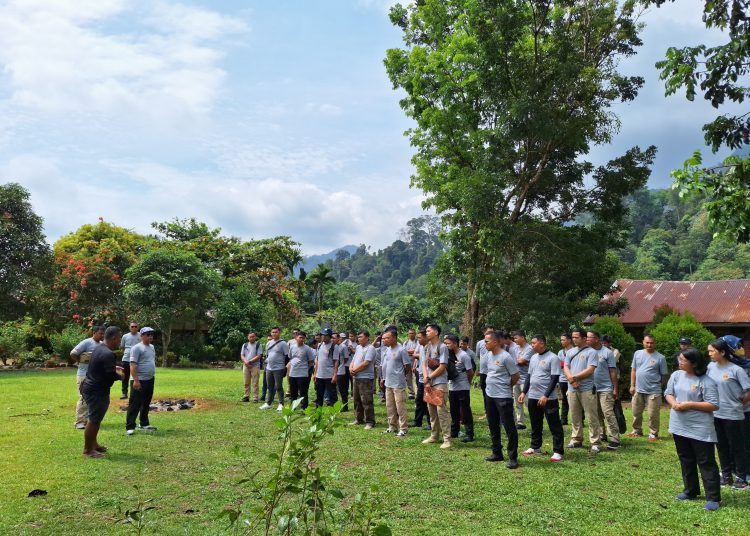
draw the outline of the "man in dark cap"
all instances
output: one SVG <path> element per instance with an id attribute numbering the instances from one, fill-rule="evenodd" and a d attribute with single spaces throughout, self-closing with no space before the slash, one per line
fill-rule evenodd
<path id="1" fill-rule="evenodd" d="M 673 362 L 674 370 L 679 370 L 679 366 L 678 359 L 680 354 L 686 350 L 692 347 L 692 340 L 688 337 L 683 336 L 679 340 L 679 346 L 680 350 L 673 355 Z"/>

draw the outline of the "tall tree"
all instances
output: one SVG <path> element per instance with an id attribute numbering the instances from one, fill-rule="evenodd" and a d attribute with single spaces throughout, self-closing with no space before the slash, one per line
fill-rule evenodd
<path id="1" fill-rule="evenodd" d="M 331 269 L 325 265 L 319 265 L 307 275 L 305 282 L 312 294 L 319 314 L 323 307 L 323 298 L 326 287 L 332 285 L 336 282 L 335 278 L 331 275 Z"/>
<path id="2" fill-rule="evenodd" d="M 546 241 L 550 233 L 541 224 L 555 227 L 553 234 L 564 234 L 563 224 L 588 211 L 596 222 L 607 222 L 609 226 L 595 226 L 606 238 L 597 242 L 605 245 L 616 237 L 617 225 L 625 213 L 622 197 L 645 184 L 655 149 L 632 149 L 598 169 L 584 158 L 592 144 L 608 144 L 620 125 L 611 108 L 612 102 L 633 100 L 643 82 L 641 77 L 625 77 L 617 71 L 619 59 L 633 54 L 640 42 L 635 2 L 606 0 L 543 1 L 477 0 L 426 0 L 391 8 L 391 21 L 402 30 L 405 48 L 388 50 L 385 65 L 394 88 L 406 91 L 400 105 L 417 126 L 406 132 L 415 148 L 413 184 L 428 194 L 424 206 L 434 208 L 442 217 L 448 251 L 449 277 L 461 279 L 465 284 L 463 331 L 476 335 L 494 289 L 499 286 L 497 275 L 516 270 L 522 262 L 525 270 L 545 271 L 533 258 L 544 253 L 558 254 Z"/>
<path id="3" fill-rule="evenodd" d="M 728 102 L 741 103 L 749 96 L 748 75 L 750 71 L 750 4 L 745 0 L 718 2 L 706 0 L 702 18 L 707 28 L 722 31 L 726 38 L 725 43 L 710 47 L 703 44 L 679 48 L 668 48 L 665 59 L 656 64 L 665 83 L 666 94 L 670 95 L 684 88 L 687 100 L 694 100 L 697 90 L 717 109 Z M 704 167 L 702 155 L 697 151 L 685 163 L 682 169 L 674 170 L 675 186 L 682 194 L 698 193 L 706 196 L 705 204 L 713 228 L 731 238 L 745 242 L 750 241 L 750 157 L 745 149 L 750 143 L 750 112 L 720 114 L 713 120 L 703 126 L 706 144 L 716 153 L 723 145 L 737 151 L 720 165 Z M 645 0 L 646 4 L 662 5 L 668 0 Z"/>
<path id="4" fill-rule="evenodd" d="M 17 183 L 0 184 L 0 320 L 21 316 L 34 287 L 50 263 L 50 250 L 44 235 L 42 218 L 35 214 L 29 201 L 30 195 L 28 191 Z"/>
<path id="5" fill-rule="evenodd" d="M 166 358 L 175 323 L 184 320 L 201 319 L 219 290 L 220 276 L 216 271 L 205 267 L 195 253 L 165 248 L 160 248 L 146 254 L 126 272 L 127 283 L 122 290 L 129 309 L 140 320 L 156 327 L 162 334 L 163 364 L 167 363 Z"/>

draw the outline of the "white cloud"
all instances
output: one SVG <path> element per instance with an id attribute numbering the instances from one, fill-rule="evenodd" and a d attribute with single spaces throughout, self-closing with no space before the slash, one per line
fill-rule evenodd
<path id="1" fill-rule="evenodd" d="M 119 0 L 11 0 L 0 7 L 0 57 L 11 101 L 15 105 L 46 114 L 64 115 L 83 114 L 123 117 L 141 116 L 148 120 L 156 117 L 166 119 L 186 114 L 202 114 L 210 110 L 220 94 L 225 72 L 218 66 L 223 54 L 215 44 L 215 40 L 247 30 L 246 25 L 241 21 L 206 10 L 167 2 L 126 2 Z M 126 33 L 113 29 L 125 21 L 131 22 Z"/>
<path id="2" fill-rule="evenodd" d="M 339 116 L 343 114 L 344 110 L 339 106 L 333 104 L 327 103 L 321 103 L 307 102 L 304 107 L 305 111 L 309 113 L 314 115 L 327 116 Z"/>

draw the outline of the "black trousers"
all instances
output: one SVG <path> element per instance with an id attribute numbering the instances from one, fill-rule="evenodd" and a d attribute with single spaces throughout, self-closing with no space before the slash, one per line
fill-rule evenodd
<path id="1" fill-rule="evenodd" d="M 467 436 L 473 438 L 474 436 L 474 425 L 473 416 L 470 403 L 470 390 L 460 390 L 458 391 L 449 391 L 449 401 L 451 417 L 451 437 L 458 437 L 461 422 L 463 417 L 465 431 Z"/>
<path id="2" fill-rule="evenodd" d="M 485 413 L 487 410 L 487 400 L 488 398 L 486 394 L 486 382 L 487 374 L 484 374 L 480 373 L 480 386 L 482 391 L 484 407 L 485 407 Z"/>
<path id="3" fill-rule="evenodd" d="M 551 433 L 553 441 L 553 452 L 564 455 L 564 433 L 559 414 L 559 405 L 558 400 L 547 400 L 546 405 L 543 407 L 538 404 L 539 401 L 534 399 L 528 399 L 528 408 L 531 427 L 531 449 L 540 449 L 542 445 L 543 425 L 545 417 Z"/>
<path id="4" fill-rule="evenodd" d="M 748 473 L 747 462 L 745 458 L 745 444 L 743 434 L 743 429 L 744 421 L 714 418 L 714 423 L 717 434 L 718 443 L 717 447 L 721 469 L 722 476 L 728 478 L 733 474 L 740 478 L 745 479 Z"/>
<path id="5" fill-rule="evenodd" d="M 308 396 L 310 379 L 306 376 L 301 377 L 289 377 L 289 386 L 292 401 L 296 400 L 301 397 L 303 399 L 301 403 L 301 408 L 305 410 L 308 406 Z"/>
<path id="6" fill-rule="evenodd" d="M 260 399 L 265 401 L 267 394 L 267 372 L 264 368 L 264 370 L 262 370 L 262 390 Z"/>
<path id="7" fill-rule="evenodd" d="M 268 388 L 267 404 L 271 405 L 274 399 L 275 392 L 278 392 L 279 404 L 284 404 L 284 392 L 283 385 L 284 369 L 280 370 L 267 370 L 266 373 Z"/>
<path id="8" fill-rule="evenodd" d="M 561 410 L 561 422 L 567 424 L 568 420 L 569 408 L 569 404 L 567 395 L 569 384 L 566 382 L 560 382 L 559 385 L 562 399 Z"/>
<path id="9" fill-rule="evenodd" d="M 348 411 L 348 405 L 350 382 L 350 376 L 348 372 L 345 374 L 337 374 L 337 382 L 336 386 L 340 397 L 342 402 L 342 411 Z"/>
<path id="10" fill-rule="evenodd" d="M 153 378 L 149 380 L 140 380 L 141 389 L 133 389 L 131 384 L 130 396 L 126 418 L 126 430 L 136 429 L 136 417 L 139 416 L 139 420 L 140 426 L 147 426 L 150 424 L 149 419 L 149 410 L 153 395 L 155 379 Z"/>
<path id="11" fill-rule="evenodd" d="M 120 363 L 123 369 L 123 376 L 121 382 L 121 387 L 123 396 L 128 394 L 128 388 L 130 376 L 130 363 L 125 361 Z"/>
<path id="12" fill-rule="evenodd" d="M 427 405 L 424 401 L 424 385 L 421 381 L 417 381 L 417 392 L 415 402 L 415 414 L 414 421 L 416 426 L 421 427 L 423 422 L 423 419 L 426 418 L 429 425 L 430 422 L 430 418 Z"/>
<path id="13" fill-rule="evenodd" d="M 315 378 L 316 406 L 320 407 L 324 405 L 324 403 L 329 406 L 334 404 L 337 400 L 337 394 L 336 387 L 330 378 Z"/>
<path id="14" fill-rule="evenodd" d="M 510 460 L 517 460 L 518 454 L 518 433 L 516 427 L 514 412 L 514 403 L 513 398 L 499 398 L 487 397 L 487 421 L 492 442 L 492 451 L 494 455 L 502 456 L 502 445 L 500 429 L 501 423 L 505 430 L 508 440 L 507 454 Z"/>
<path id="15" fill-rule="evenodd" d="M 750 477 L 750 412 L 745 412 L 744 416 L 745 416 L 743 423 L 743 432 L 745 447 L 745 461 L 749 464 L 747 468 L 748 474 Z"/>
<path id="16" fill-rule="evenodd" d="M 719 472 L 714 455 L 714 444 L 693 439 L 678 435 L 673 435 L 676 451 L 680 462 L 685 494 L 691 497 L 697 497 L 700 493 L 700 486 L 697 472 L 700 471 L 705 491 L 706 501 L 721 501 L 720 492 Z"/>

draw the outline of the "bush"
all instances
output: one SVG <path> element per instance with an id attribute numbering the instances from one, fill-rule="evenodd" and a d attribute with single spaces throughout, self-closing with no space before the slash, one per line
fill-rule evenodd
<path id="1" fill-rule="evenodd" d="M 52 348 L 53 354 L 64 360 L 68 359 L 73 348 L 81 341 L 88 337 L 87 333 L 79 326 L 75 325 L 69 325 L 62 330 L 62 332 L 53 334 L 49 337 Z"/>
<path id="2" fill-rule="evenodd" d="M 3 364 L 7 364 L 7 360 L 16 358 L 20 353 L 26 351 L 26 338 L 28 334 L 26 330 L 19 324 L 15 322 L 5 322 L 0 325 L 0 360 L 2 360 Z"/>
<path id="3" fill-rule="evenodd" d="M 679 338 L 688 337 L 692 340 L 694 348 L 706 356 L 708 344 L 717 337 L 701 324 L 688 312 L 681 315 L 676 313 L 669 314 L 649 333 L 655 338 L 657 350 L 666 357 L 670 372 L 674 370 L 672 356 L 679 351 Z"/>
<path id="4" fill-rule="evenodd" d="M 225 361 L 229 361 L 232 360 L 233 353 L 231 348 L 227 346 L 225 346 L 220 349 L 219 353 L 221 357 L 221 359 Z M 238 360 L 237 356 L 235 356 L 235 360 Z"/>
<path id="5" fill-rule="evenodd" d="M 630 368 L 632 362 L 632 358 L 636 347 L 636 342 L 634 338 L 626 332 L 619 318 L 611 316 L 602 316 L 597 319 L 595 323 L 591 326 L 591 329 L 598 332 L 601 336 L 608 335 L 612 338 L 612 346 L 620 351 L 621 356 L 619 362 L 620 378 L 618 390 L 621 395 L 629 396 Z"/>
<path id="6" fill-rule="evenodd" d="M 231 330 L 226 337 L 225 342 L 225 347 L 230 348 L 230 353 L 234 353 L 239 354 L 239 350 L 246 340 L 247 339 L 246 335 L 242 332 L 238 330 Z M 237 349 L 235 353 L 234 349 Z"/>
<path id="7" fill-rule="evenodd" d="M 195 362 L 183 357 L 181 357 L 174 365 L 175 368 L 192 368 L 205 369 L 209 367 L 207 363 L 203 362 Z"/>

